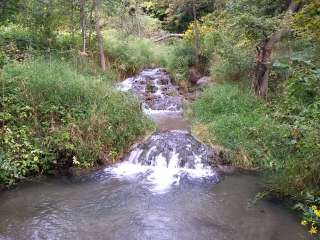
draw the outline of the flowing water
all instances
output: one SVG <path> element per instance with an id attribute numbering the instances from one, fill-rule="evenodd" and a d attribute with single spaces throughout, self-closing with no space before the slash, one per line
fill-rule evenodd
<path id="1" fill-rule="evenodd" d="M 124 157 L 123 162 L 88 176 L 53 179 L 21 185 L 12 191 L 3 192 L 0 196 L 0 239 L 129 239 L 150 239 L 169 240 L 173 239 L 200 240 L 233 240 L 282 240 L 309 239 L 300 225 L 297 217 L 276 203 L 265 200 L 252 204 L 255 194 L 263 189 L 257 176 L 237 172 L 224 176 L 219 170 L 219 157 L 215 150 L 201 143 L 190 134 L 190 125 L 183 118 L 183 98 L 172 84 L 168 73 L 161 69 L 152 69 L 144 71 L 137 76 L 124 81 L 118 88 L 123 91 L 131 91 L 138 96 L 143 104 L 144 111 L 156 122 L 159 130 L 132 148 L 128 155 Z"/>

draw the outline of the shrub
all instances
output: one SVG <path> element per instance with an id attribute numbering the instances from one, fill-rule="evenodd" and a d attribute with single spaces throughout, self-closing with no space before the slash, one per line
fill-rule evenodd
<path id="1" fill-rule="evenodd" d="M 184 40 L 182 40 L 177 42 L 171 46 L 171 53 L 168 57 L 168 61 L 167 65 L 170 72 L 174 75 L 175 79 L 179 84 L 187 79 L 188 68 L 194 64 L 195 62 L 194 51 L 191 44 Z"/>
<path id="2" fill-rule="evenodd" d="M 30 175 L 45 173 L 62 168 L 74 167 L 91 167 L 103 162 L 111 163 L 151 126 L 150 122 L 142 115 L 138 102 L 134 97 L 125 95 L 114 90 L 110 82 L 106 79 L 81 75 L 67 63 L 56 59 L 49 61 L 39 59 L 33 62 L 16 63 L 5 66 L 0 81 L 1 88 L 0 123 L 1 141 L 0 158 L 0 182 L 7 184 L 12 184 Z"/>
<path id="3" fill-rule="evenodd" d="M 112 30 L 110 30 L 105 32 L 105 44 L 106 52 L 113 62 L 112 66 L 122 73 L 127 73 L 131 74 L 141 70 L 148 67 L 167 66 L 167 58 L 169 51 L 167 47 L 163 45 L 153 43 L 151 40 L 141 38 L 137 38 L 133 36 L 125 36 Z"/>
<path id="4" fill-rule="evenodd" d="M 319 125 L 315 121 L 314 124 L 307 123 L 299 125 L 294 124 L 279 118 L 278 113 L 279 109 L 273 109 L 258 100 L 248 92 L 235 85 L 224 84 L 222 85 L 217 85 L 206 90 L 200 99 L 193 103 L 192 107 L 194 114 L 194 128 L 199 124 L 206 124 L 209 134 L 205 138 L 210 138 L 210 142 L 221 145 L 230 150 L 230 157 L 234 164 L 246 168 L 258 168 L 268 170 L 269 174 L 268 181 L 271 190 L 284 196 L 294 196 L 298 198 L 302 197 L 306 191 L 310 191 L 315 194 L 320 192 L 319 185 L 319 158 L 320 154 L 319 149 L 320 137 Z"/>

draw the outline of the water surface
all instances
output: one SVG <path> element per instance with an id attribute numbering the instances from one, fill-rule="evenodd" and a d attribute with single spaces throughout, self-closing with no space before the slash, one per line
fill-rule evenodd
<path id="1" fill-rule="evenodd" d="M 156 122 L 158 130 L 147 139 L 136 145 L 120 163 L 85 177 L 46 179 L 39 182 L 22 184 L 15 189 L 0 194 L 0 240 L 33 239 L 72 239 L 149 240 L 290 240 L 308 239 L 306 232 L 299 224 L 298 217 L 281 206 L 263 199 L 253 206 L 251 203 L 257 193 L 262 190 L 259 177 L 237 172 L 230 175 L 222 175 L 217 169 L 219 158 L 216 152 L 193 137 L 190 133 L 190 125 L 183 117 L 183 98 L 171 82 L 169 75 L 164 69 L 149 69 L 134 77 L 125 80 L 119 88 L 125 91 L 131 91 L 139 97 L 143 104 L 145 112 Z"/>
<path id="2" fill-rule="evenodd" d="M 138 181 L 123 179 L 112 178 L 103 171 L 85 179 L 51 179 L 43 182 L 23 185 L 12 191 L 1 193 L 0 212 L 0 239 L 117 239 L 121 240 L 134 239 L 148 239 L 171 240 L 175 239 L 196 240 L 220 240 L 224 239 L 253 240 L 285 240 L 306 239 L 305 230 L 299 226 L 297 217 L 280 206 L 265 200 L 259 202 L 252 206 L 250 202 L 261 188 L 258 179 L 254 176 L 239 174 L 224 177 L 219 184 L 191 182 L 185 182 L 177 186 L 173 186 L 168 192 L 161 194 L 155 194 Z"/>

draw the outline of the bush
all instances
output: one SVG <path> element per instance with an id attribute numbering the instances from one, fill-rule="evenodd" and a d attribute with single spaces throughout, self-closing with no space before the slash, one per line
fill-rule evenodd
<path id="1" fill-rule="evenodd" d="M 235 85 L 224 84 L 222 85 L 217 85 L 206 90 L 201 98 L 194 103 L 192 107 L 194 114 L 194 128 L 196 129 L 199 124 L 205 125 L 209 133 L 204 137 L 209 138 L 209 142 L 221 145 L 230 150 L 230 158 L 234 164 L 240 167 L 255 169 L 256 168 L 268 170 L 269 174 L 268 182 L 271 190 L 284 196 L 295 196 L 299 198 L 303 196 L 306 192 L 311 192 L 315 194 L 320 192 L 319 183 L 320 154 L 319 149 L 320 137 L 319 124 L 311 124 L 305 125 L 305 130 L 303 130 L 302 125 L 298 126 L 282 120 L 277 117 L 278 112 L 258 100 L 247 91 L 243 90 Z"/>
<path id="2" fill-rule="evenodd" d="M 136 72 L 148 67 L 167 66 L 167 57 L 169 54 L 169 48 L 163 45 L 156 44 L 149 40 L 141 38 L 137 38 L 133 36 L 125 36 L 121 33 L 117 33 L 114 31 L 110 30 L 105 32 L 105 47 L 107 55 L 110 57 L 113 63 L 112 66 L 121 73 L 128 74 L 136 73 Z"/>
<path id="3" fill-rule="evenodd" d="M 195 58 L 194 51 L 191 44 L 184 40 L 182 40 L 177 42 L 171 46 L 171 53 L 168 57 L 168 61 L 167 66 L 169 70 L 174 76 L 178 84 L 181 84 L 181 82 L 186 80 L 187 78 L 188 68 L 194 64 L 195 62 Z"/>
<path id="4" fill-rule="evenodd" d="M 315 240 L 320 238 L 320 197 L 316 197 L 310 194 L 309 193 L 306 197 L 305 203 L 300 203 L 295 206 L 296 209 L 298 209 L 303 212 L 303 218 L 301 222 L 301 225 L 305 226 L 308 228 L 309 232 L 311 235 L 315 236 Z"/>
<path id="5" fill-rule="evenodd" d="M 254 66 L 253 57 L 252 59 L 253 53 L 249 47 L 244 47 L 239 39 L 234 39 L 230 36 L 223 32 L 219 32 L 214 30 L 214 31 L 206 33 L 204 37 L 203 44 L 203 50 L 208 59 L 211 59 L 211 74 L 213 78 L 218 81 L 238 81 L 246 79 L 252 70 L 252 66 Z"/>
<path id="6" fill-rule="evenodd" d="M 107 79 L 85 76 L 78 73 L 68 63 L 57 60 L 47 61 L 43 59 L 39 59 L 33 62 L 16 63 L 5 66 L 0 81 L 1 88 L 0 123 L 1 141 L 0 158 L 0 183 L 12 184 L 28 176 L 39 174 L 70 167 L 92 167 L 102 162 L 111 163 L 117 159 L 129 146 L 151 126 L 150 122 L 142 115 L 138 102 L 134 97 L 125 95 L 114 90 L 111 84 Z"/>

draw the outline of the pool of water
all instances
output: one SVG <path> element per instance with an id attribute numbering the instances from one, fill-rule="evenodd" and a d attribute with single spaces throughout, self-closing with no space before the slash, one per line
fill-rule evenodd
<path id="1" fill-rule="evenodd" d="M 141 99 L 145 111 L 157 123 L 157 131 L 144 141 L 138 144 L 124 157 L 123 162 L 87 176 L 64 178 L 47 178 L 37 182 L 21 184 L 13 190 L 0 193 L 0 240 L 33 239 L 54 239 L 133 240 L 276 240 L 296 240 L 309 238 L 294 214 L 280 205 L 267 200 L 261 200 L 254 204 L 252 202 L 258 192 L 263 190 L 258 176 L 237 172 L 226 175 L 221 174 L 217 169 L 218 164 L 216 151 L 201 143 L 190 134 L 190 124 L 184 119 L 182 110 L 183 98 L 172 84 L 168 73 L 161 69 L 149 69 L 135 77 L 125 80 L 119 88 L 126 91 L 131 89 Z"/>
<path id="2" fill-rule="evenodd" d="M 202 239 L 229 240 L 233 239 L 242 240 L 283 240 L 308 239 L 303 228 L 299 225 L 297 217 L 281 206 L 266 200 L 259 201 L 253 206 L 251 202 L 257 192 L 262 189 L 256 176 L 236 173 L 222 178 L 219 184 L 215 184 L 193 181 L 187 181 L 173 187 L 165 193 L 155 194 L 137 179 L 115 178 L 102 171 L 86 178 L 50 179 L 36 183 L 24 184 L 13 190 L 5 192 L 0 195 L 0 239 L 117 239 L 121 240 L 134 239 L 154 239 L 165 240 L 182 239 L 189 240 Z"/>

